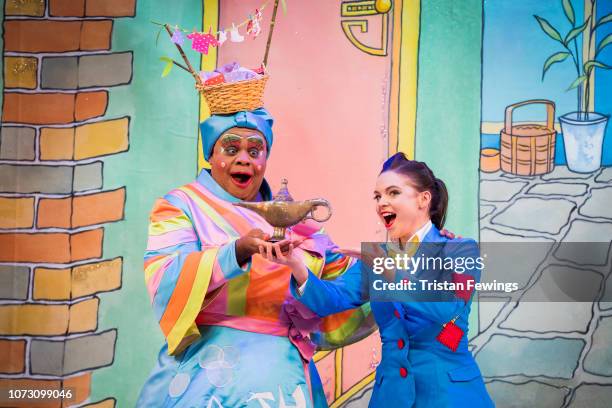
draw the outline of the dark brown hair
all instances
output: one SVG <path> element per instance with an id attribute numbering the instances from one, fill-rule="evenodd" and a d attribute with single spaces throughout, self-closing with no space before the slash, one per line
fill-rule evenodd
<path id="1" fill-rule="evenodd" d="M 429 191 L 431 195 L 431 202 L 429 210 L 429 214 L 433 224 L 439 229 L 443 228 L 446 218 L 446 214 L 449 200 L 448 193 L 445 183 L 441 180 L 435 177 L 431 169 L 423 162 L 411 160 L 407 159 L 403 152 L 398 152 L 386 160 L 380 173 L 381 174 L 388 171 L 392 171 L 410 178 L 415 189 L 420 192 Z"/>

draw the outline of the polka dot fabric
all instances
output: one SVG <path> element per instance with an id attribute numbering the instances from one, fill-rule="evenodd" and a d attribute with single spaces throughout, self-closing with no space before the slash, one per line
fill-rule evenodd
<path id="1" fill-rule="evenodd" d="M 192 40 L 192 49 L 200 53 L 207 55 L 209 50 L 209 46 L 216 47 L 219 45 L 215 37 L 210 33 L 205 34 L 197 32 L 196 33 L 192 33 L 186 36 L 188 39 Z"/>

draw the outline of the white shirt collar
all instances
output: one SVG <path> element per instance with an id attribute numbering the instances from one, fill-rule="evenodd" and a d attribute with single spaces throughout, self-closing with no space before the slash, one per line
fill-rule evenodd
<path id="1" fill-rule="evenodd" d="M 419 242 L 423 242 L 424 239 L 430 230 L 432 226 L 432 224 L 431 220 L 428 220 L 414 235 L 410 237 L 410 238 L 407 242 L 411 241 L 415 236 L 417 237 Z"/>
<path id="2" fill-rule="evenodd" d="M 430 230 L 432 226 L 431 220 L 428 220 L 418 231 L 409 238 L 406 242 L 410 242 L 415 236 L 418 237 L 419 245 L 423 241 L 427 234 Z M 397 242 L 389 242 L 387 245 L 390 250 L 397 253 L 401 253 L 405 250 L 403 248 L 402 250 Z"/>

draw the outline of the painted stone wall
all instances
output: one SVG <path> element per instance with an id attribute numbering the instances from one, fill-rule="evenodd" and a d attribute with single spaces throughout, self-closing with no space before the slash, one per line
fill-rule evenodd
<path id="1" fill-rule="evenodd" d="M 135 1 L 65 0 L 9 1 L 4 2 L 3 97 L 0 151 L 0 353 L 9 357 L 0 364 L 0 383 L 3 388 L 70 388 L 74 394 L 72 401 L 64 401 L 64 407 L 90 401 L 92 374 L 97 368 L 113 364 L 117 332 L 114 328 L 99 330 L 98 319 L 100 293 L 121 289 L 123 257 L 104 257 L 105 224 L 124 219 L 125 187 L 104 188 L 104 157 L 128 151 L 130 116 L 106 114 L 112 87 L 129 84 L 132 78 L 132 52 L 112 52 L 113 27 L 115 19 L 135 15 Z M 107 390 L 107 399 L 89 406 L 112 407 L 115 401 L 111 390 Z M 58 400 L 53 401 L 43 406 L 60 406 Z"/>
<path id="2" fill-rule="evenodd" d="M 512 266 L 528 290 L 521 299 L 492 299 L 480 295 L 477 335 L 471 340 L 472 349 L 487 383 L 488 390 L 499 407 L 515 406 L 564 407 L 607 407 L 612 396 L 612 380 L 610 339 L 612 335 L 612 312 L 610 305 L 612 259 L 608 255 L 612 229 L 612 214 L 609 203 L 612 196 L 610 125 L 603 146 L 602 167 L 590 173 L 576 173 L 566 166 L 563 135 L 557 134 L 555 165 L 546 175 L 522 176 L 499 170 L 492 171 L 482 168 L 480 186 L 480 240 L 485 243 L 502 243 L 509 254 L 526 244 L 539 249 L 538 253 L 518 254 Z M 506 106 L 524 100 L 545 99 L 554 101 L 557 109 L 554 119 L 576 108 L 576 91 L 565 91 L 576 73 L 572 63 L 553 65 L 542 82 L 541 70 L 546 57 L 558 50 L 559 45 L 543 33 L 533 15 L 544 16 L 564 34 L 572 28 L 560 1 L 541 1 L 485 2 L 483 62 L 483 147 L 488 147 L 491 140 L 499 141 Z M 590 294 L 587 301 L 530 302 L 529 297 L 538 286 L 553 290 L 558 287 L 553 278 L 567 276 L 577 280 L 574 286 Z M 610 71 L 600 70 L 595 73 L 594 110 L 609 115 L 612 100 Z M 520 108 L 514 118 L 520 122 L 536 123 L 546 118 L 542 104 Z M 571 0 L 577 23 L 590 13 L 591 0 Z M 610 1 L 596 1 L 596 21 L 612 12 Z M 610 66 L 612 53 L 609 46 L 596 58 Z M 597 43 L 601 42 L 611 31 L 609 24 L 597 32 Z"/>

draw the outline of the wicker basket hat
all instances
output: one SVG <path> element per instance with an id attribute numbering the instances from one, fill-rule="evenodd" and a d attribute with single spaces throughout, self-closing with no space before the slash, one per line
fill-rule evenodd
<path id="1" fill-rule="evenodd" d="M 175 62 L 194 77 L 196 84 L 196 89 L 203 95 L 212 114 L 222 115 L 245 111 L 252 111 L 264 107 L 263 94 L 269 77 L 266 71 L 271 43 L 279 4 L 279 0 L 275 0 L 273 8 L 263 61 L 260 69 L 254 70 L 258 75 L 254 78 L 236 81 L 205 84 L 190 62 L 178 41 L 173 41 L 185 63 L 185 67 Z M 173 32 L 168 24 L 162 24 L 168 34 L 173 39 Z M 214 47 L 222 44 L 213 38 L 213 40 L 208 39 L 208 44 Z M 257 12 L 259 13 L 259 20 L 261 20 L 261 11 L 266 7 L 265 3 Z M 248 22 L 244 21 L 238 27 Z M 249 22 L 253 21 L 249 15 Z M 209 37 L 212 29 L 209 29 Z"/>
<path id="2" fill-rule="evenodd" d="M 266 73 L 258 77 L 246 80 L 216 84 L 217 85 L 207 85 L 197 82 L 196 87 L 200 93 L 204 96 L 212 114 L 228 114 L 243 111 L 251 111 L 263 107 L 263 95 L 267 81 L 269 77 Z"/>

